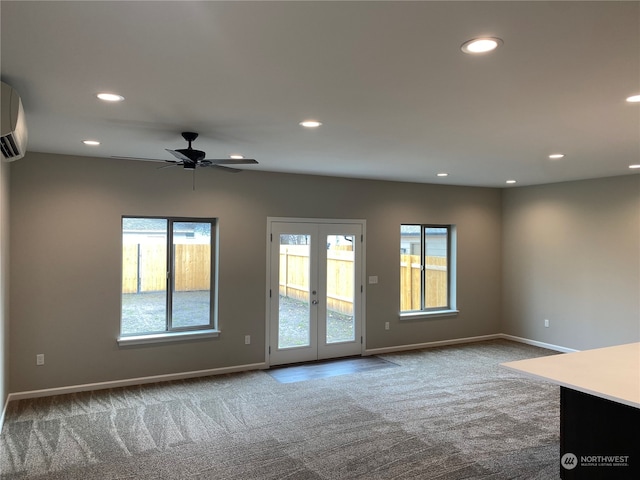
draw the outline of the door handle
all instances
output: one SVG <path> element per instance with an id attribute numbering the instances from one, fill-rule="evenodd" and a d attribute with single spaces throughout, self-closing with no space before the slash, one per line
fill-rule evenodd
<path id="1" fill-rule="evenodd" d="M 312 300 L 312 302 L 311 302 L 313 305 L 317 305 L 319 303 L 318 300 Z"/>

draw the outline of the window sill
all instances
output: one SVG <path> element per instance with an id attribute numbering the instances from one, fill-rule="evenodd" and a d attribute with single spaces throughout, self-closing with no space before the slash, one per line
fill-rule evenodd
<path id="1" fill-rule="evenodd" d="M 142 335 L 122 336 L 118 337 L 117 340 L 119 346 L 127 346 L 148 344 L 172 342 L 193 340 L 205 338 L 218 337 L 220 333 L 220 330 L 210 329 L 206 330 L 189 331 L 165 333 Z"/>
<path id="2" fill-rule="evenodd" d="M 459 310 L 451 309 L 453 310 L 424 311 L 416 312 L 401 313 L 399 317 L 401 321 L 402 320 L 415 320 L 436 318 L 445 317 L 449 317 L 458 316 Z"/>

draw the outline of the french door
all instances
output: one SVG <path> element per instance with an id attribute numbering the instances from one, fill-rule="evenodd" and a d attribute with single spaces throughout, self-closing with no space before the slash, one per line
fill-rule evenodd
<path id="1" fill-rule="evenodd" d="M 275 365 L 362 354 L 362 298 L 363 225 L 359 223 L 319 223 L 315 221 L 277 221 L 269 220 L 270 263 L 269 268 L 269 364 Z"/>

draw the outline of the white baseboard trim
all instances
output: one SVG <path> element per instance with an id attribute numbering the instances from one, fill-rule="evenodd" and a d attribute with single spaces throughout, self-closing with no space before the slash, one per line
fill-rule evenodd
<path id="1" fill-rule="evenodd" d="M 495 334 L 446 340 L 422 343 L 418 344 L 404 345 L 371 349 L 366 349 L 363 354 L 367 356 L 413 350 L 452 345 L 485 341 L 489 340 L 502 339 L 513 341 L 565 353 L 569 353 L 579 351 L 573 349 L 528 339 L 511 335 L 499 333 L 501 334 Z"/>
<path id="2" fill-rule="evenodd" d="M 404 345 L 370 349 L 365 349 L 364 355 L 376 355 L 404 351 L 428 348 L 467 343 L 471 343 L 502 338 L 501 334 L 491 334 L 493 335 L 488 335 L 462 338 L 416 344 Z"/>
<path id="3" fill-rule="evenodd" d="M 88 391 L 106 389 L 176 380 L 241 372 L 264 369 L 268 368 L 265 362 L 257 363 L 188 372 L 152 376 L 78 385 L 38 390 L 10 393 L 7 400 L 7 406 L 10 401 L 66 394 Z"/>
<path id="4" fill-rule="evenodd" d="M 511 335 L 505 334 L 500 334 L 500 338 L 527 344 L 564 353 L 571 353 L 579 351 L 579 350 L 569 348 L 547 343 L 528 339 Z"/>

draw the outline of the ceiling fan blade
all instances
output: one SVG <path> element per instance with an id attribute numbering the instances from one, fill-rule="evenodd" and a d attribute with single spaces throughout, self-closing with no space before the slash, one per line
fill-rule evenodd
<path id="1" fill-rule="evenodd" d="M 165 160 L 154 158 L 139 157 L 121 156 L 111 156 L 110 158 L 118 159 L 133 160 L 142 160 L 146 161 L 163 162 L 168 160 Z"/>
<path id="2" fill-rule="evenodd" d="M 255 159 L 233 159 L 229 158 L 227 159 L 208 159 L 204 160 L 212 164 L 219 165 L 233 165 L 254 164 L 259 164 Z"/>
<path id="3" fill-rule="evenodd" d="M 181 152 L 169 149 L 164 149 L 167 151 L 177 158 L 181 161 L 186 162 L 193 162 L 193 160 L 181 153 Z"/>
<path id="4" fill-rule="evenodd" d="M 214 164 L 209 165 L 213 168 L 219 169 L 224 171 L 228 173 L 239 173 L 243 171 L 241 169 L 233 168 L 215 164 Z"/>
<path id="5" fill-rule="evenodd" d="M 183 161 L 171 160 L 157 159 L 142 157 L 137 157 L 115 156 L 111 156 L 110 158 L 129 160 L 139 160 L 157 162 L 165 162 L 170 165 L 166 165 L 156 168 L 161 169 L 169 168 L 177 166 L 181 166 L 185 163 Z"/>
<path id="6" fill-rule="evenodd" d="M 170 164 L 159 167 L 156 169 L 163 169 L 176 167 L 182 165 L 181 163 L 172 161 L 166 161 L 171 163 Z"/>

